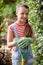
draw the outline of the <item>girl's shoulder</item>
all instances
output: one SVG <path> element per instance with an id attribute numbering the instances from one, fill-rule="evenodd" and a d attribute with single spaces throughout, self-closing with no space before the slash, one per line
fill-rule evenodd
<path id="1" fill-rule="evenodd" d="M 13 26 L 17 23 L 13 23 L 9 25 L 8 28 L 14 27 Z"/>
<path id="2" fill-rule="evenodd" d="M 17 23 L 13 23 L 8 26 L 8 30 L 13 32 L 14 28 L 14 25 Z"/>
<path id="3" fill-rule="evenodd" d="M 30 22 L 29 23 L 30 26 L 33 32 L 34 29 L 33 24 Z"/>
<path id="4" fill-rule="evenodd" d="M 33 26 L 31 22 L 28 23 L 32 28 Z"/>

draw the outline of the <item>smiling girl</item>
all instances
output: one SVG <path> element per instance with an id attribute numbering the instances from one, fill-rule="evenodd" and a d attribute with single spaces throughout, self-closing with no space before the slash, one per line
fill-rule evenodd
<path id="1" fill-rule="evenodd" d="M 14 44 L 13 38 L 14 39 L 16 37 L 20 37 L 18 38 L 25 37 L 32 37 L 30 38 L 34 39 L 33 29 L 32 26 L 33 25 L 28 22 L 29 8 L 25 3 L 21 3 L 17 5 L 16 9 L 17 21 L 9 26 L 8 28 L 7 39 L 7 43 L 8 47 L 12 48 L 12 65 L 21 65 L 21 54 L 18 46 Z M 24 53 L 25 51 L 26 56 L 25 54 L 25 65 L 33 65 L 33 56 L 31 48 L 31 46 L 27 46 L 26 48 L 22 49 L 21 49 Z M 16 26 L 16 30 L 15 29 Z M 16 33 L 14 32 L 16 31 Z"/>

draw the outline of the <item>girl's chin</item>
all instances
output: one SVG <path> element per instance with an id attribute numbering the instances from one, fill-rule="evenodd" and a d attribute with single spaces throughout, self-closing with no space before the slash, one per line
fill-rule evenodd
<path id="1" fill-rule="evenodd" d="M 26 22 L 26 20 L 21 20 L 21 22 Z"/>

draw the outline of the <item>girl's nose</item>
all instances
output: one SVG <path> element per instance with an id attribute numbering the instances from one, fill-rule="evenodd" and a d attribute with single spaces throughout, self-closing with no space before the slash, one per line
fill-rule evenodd
<path id="1" fill-rule="evenodd" d="M 26 18 L 27 17 L 24 13 L 24 17 Z"/>

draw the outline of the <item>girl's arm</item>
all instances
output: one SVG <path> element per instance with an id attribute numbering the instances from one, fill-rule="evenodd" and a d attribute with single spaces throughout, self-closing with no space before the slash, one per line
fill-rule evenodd
<path id="1" fill-rule="evenodd" d="M 8 47 L 13 48 L 11 47 L 15 46 L 13 41 L 14 37 L 14 34 L 11 29 L 8 29 L 7 34 L 7 43 Z"/>

